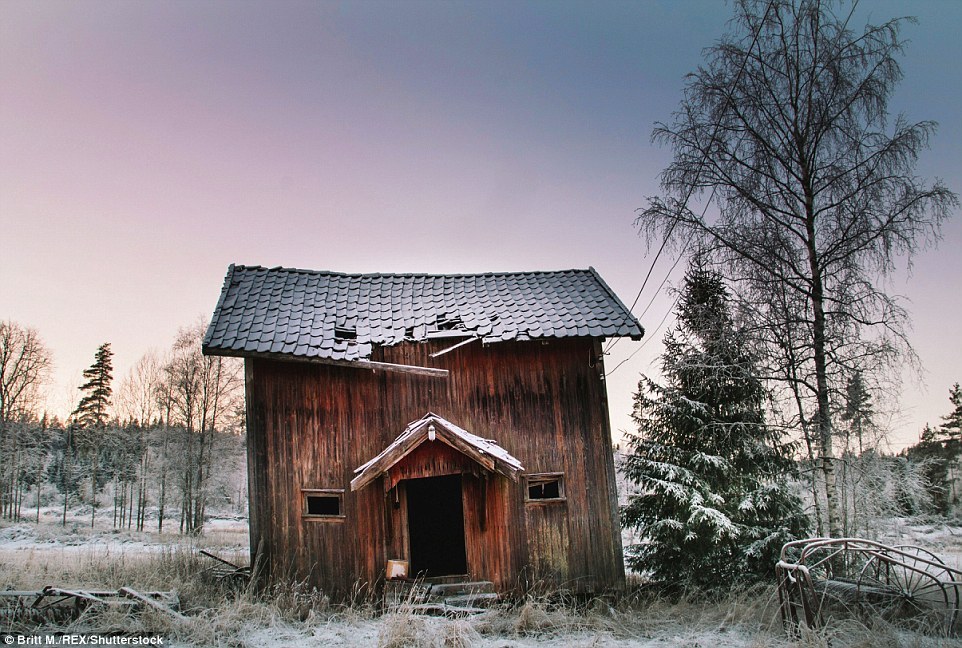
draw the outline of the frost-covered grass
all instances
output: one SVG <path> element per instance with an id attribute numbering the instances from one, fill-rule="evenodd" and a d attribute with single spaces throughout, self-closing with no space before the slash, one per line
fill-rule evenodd
<path id="1" fill-rule="evenodd" d="M 384 612 L 363 592 L 347 605 L 334 604 L 321 593 L 296 584 L 259 593 L 215 579 L 210 569 L 215 563 L 197 553 L 202 547 L 246 565 L 246 527 L 241 520 L 212 522 L 208 537 L 193 540 L 174 535 L 91 529 L 81 524 L 64 530 L 51 523 L 0 524 L 0 589 L 39 589 L 46 585 L 74 588 L 114 590 L 125 585 L 141 590 L 177 590 L 186 622 L 156 612 L 93 611 L 63 627 L 47 629 L 71 632 L 159 632 L 179 646 L 261 646 L 275 648 L 290 646 L 468 647 L 527 648 L 536 646 L 725 647 L 741 648 L 784 647 L 867 648 L 871 646 L 958 646 L 955 640 L 915 635 L 881 624 L 869 628 L 852 620 L 790 640 L 782 631 L 773 585 L 735 593 L 717 601 L 693 596 L 659 597 L 635 582 L 622 597 L 586 600 L 545 592 L 501 604 L 482 614 L 461 619 L 419 616 L 403 606 L 398 611 Z M 912 528 L 919 538 L 938 536 L 935 523 L 902 521 L 901 529 Z M 13 627 L 8 619 L 0 618 L 0 632 L 33 629 Z M 946 526 L 947 543 L 962 529 Z"/>

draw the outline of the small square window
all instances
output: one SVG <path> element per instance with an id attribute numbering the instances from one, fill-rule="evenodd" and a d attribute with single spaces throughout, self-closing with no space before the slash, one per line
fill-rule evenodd
<path id="1" fill-rule="evenodd" d="M 307 515 L 333 516 L 340 515 L 340 498 L 335 495 L 307 495 Z"/>
<path id="2" fill-rule="evenodd" d="M 539 474 L 531 474 L 526 476 L 526 501 L 532 502 L 543 501 L 560 501 L 565 499 L 564 482 L 563 473 L 543 473 Z"/>
<path id="3" fill-rule="evenodd" d="M 343 489 L 302 489 L 303 505 L 302 514 L 305 519 L 343 519 Z"/>

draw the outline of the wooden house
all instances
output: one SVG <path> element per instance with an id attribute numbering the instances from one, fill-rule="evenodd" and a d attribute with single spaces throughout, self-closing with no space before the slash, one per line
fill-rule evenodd
<path id="1" fill-rule="evenodd" d="M 231 265 L 203 345 L 204 353 L 245 358 L 251 549 L 272 577 L 305 579 L 337 598 L 362 582 L 378 588 L 390 566 L 400 574 L 491 582 L 498 591 L 513 590 L 537 579 L 582 592 L 622 587 L 624 571 L 602 350 L 605 337 L 642 337 L 643 329 L 594 269 L 469 275 L 353 274 Z"/>

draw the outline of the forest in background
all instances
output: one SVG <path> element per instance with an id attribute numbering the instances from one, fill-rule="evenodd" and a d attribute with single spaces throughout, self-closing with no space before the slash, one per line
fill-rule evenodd
<path id="1" fill-rule="evenodd" d="M 39 333 L 11 321 L 0 322 L 0 515 L 8 521 L 39 519 L 39 511 L 59 508 L 65 524 L 68 509 L 83 508 L 94 523 L 99 516 L 109 518 L 114 528 L 201 533 L 211 505 L 219 512 L 247 516 L 246 457 L 242 365 L 237 359 L 203 356 L 199 348 L 205 327 L 201 324 L 180 329 L 172 346 L 162 354 L 150 352 L 141 357 L 114 390 L 108 345 L 101 346 L 85 374 L 87 390 L 78 385 L 77 410 L 65 420 L 46 415 L 42 407 L 46 376 L 53 360 Z M 920 442 L 897 455 L 885 452 L 885 429 L 876 423 L 872 396 L 855 373 L 836 412 L 839 447 L 839 488 L 845 533 L 873 537 L 881 521 L 894 515 L 952 514 L 959 499 L 958 464 L 962 449 L 962 389 L 957 383 L 950 392 L 944 420 L 921 431 Z M 812 515 L 819 485 L 815 465 L 796 443 L 793 461 L 782 467 Z"/>
<path id="2" fill-rule="evenodd" d="M 59 507 L 63 526 L 68 522 L 68 510 L 81 508 L 88 513 L 91 527 L 105 515 L 115 528 L 201 534 L 210 507 L 246 516 L 247 506 L 242 363 L 235 359 L 207 357 L 201 354 L 201 342 L 205 327 L 202 323 L 182 328 L 165 353 L 147 352 L 115 386 L 110 345 L 106 343 L 96 350 L 93 363 L 84 373 L 85 384 L 78 386 L 77 407 L 65 421 L 48 415 L 42 410 L 45 383 L 53 360 L 38 331 L 7 320 L 0 323 L 0 515 L 7 520 L 40 520 L 41 510 Z"/>

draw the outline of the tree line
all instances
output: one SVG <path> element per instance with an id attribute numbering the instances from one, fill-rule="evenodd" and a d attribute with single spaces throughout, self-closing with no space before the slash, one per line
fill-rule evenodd
<path id="1" fill-rule="evenodd" d="M 883 456 L 884 427 L 876 423 L 875 396 L 893 396 L 905 367 L 919 367 L 907 334 L 909 318 L 901 300 L 884 290 L 897 266 L 937 243 L 942 225 L 959 206 L 959 198 L 940 181 L 917 176 L 916 162 L 936 132 L 937 124 L 890 114 L 889 102 L 903 75 L 899 61 L 907 42 L 901 33 L 911 17 L 855 27 L 857 3 L 825 0 L 736 0 L 729 32 L 705 51 L 705 62 L 689 75 L 678 110 L 664 123 L 656 124 L 652 138 L 670 148 L 674 157 L 661 174 L 661 195 L 648 198 L 635 223 L 651 245 L 689 257 L 692 265 L 676 300 L 677 327 L 665 337 L 661 382 L 643 378 L 634 402 L 637 427 L 623 471 L 638 488 L 623 511 L 623 523 L 642 532 L 642 542 L 629 549 L 629 563 L 665 582 L 686 581 L 704 586 L 758 576 L 782 540 L 801 534 L 838 537 L 872 533 L 872 521 L 882 515 L 922 511 L 948 487 L 957 431 L 926 432 L 921 447 L 897 457 Z M 792 479 L 804 484 L 804 506 L 787 483 Z"/>
<path id="2" fill-rule="evenodd" d="M 635 395 L 633 416 L 639 431 L 629 438 L 629 451 L 619 467 L 633 486 L 621 513 L 624 525 L 640 532 L 641 542 L 626 547 L 629 566 L 665 584 L 684 583 L 702 588 L 768 578 L 784 542 L 820 534 L 815 517 L 818 469 L 803 450 L 803 441 L 773 421 L 774 400 L 762 377 L 760 351 L 752 343 L 750 321 L 737 315 L 733 296 L 722 275 L 698 265 L 697 259 L 685 276 L 676 309 L 677 325 L 665 335 L 660 382 L 644 376 Z M 834 411 L 839 445 L 837 490 L 843 537 L 877 538 L 892 517 L 925 514 L 948 515 L 959 500 L 960 457 L 962 453 L 962 388 L 956 383 L 948 395 L 954 409 L 936 429 L 926 424 L 919 443 L 896 455 L 885 451 L 885 430 L 877 423 L 871 394 L 857 373 L 848 381 L 841 405 Z"/>
<path id="3" fill-rule="evenodd" d="M 200 324 L 180 329 L 171 347 L 163 353 L 147 352 L 114 389 L 113 354 L 109 342 L 97 348 L 92 365 L 84 371 L 76 408 L 64 421 L 43 411 L 43 388 L 52 366 L 52 357 L 37 331 L 8 320 L 0 323 L 0 516 L 7 520 L 40 519 L 41 511 L 58 505 L 61 524 L 67 525 L 68 513 L 79 508 L 88 511 L 92 528 L 99 514 L 110 516 L 114 528 L 169 530 L 174 527 L 181 533 L 201 533 L 211 503 L 233 504 L 240 514 L 246 509 L 242 368 L 238 360 L 203 356 L 200 349 L 204 326 Z"/>
<path id="4" fill-rule="evenodd" d="M 925 478 L 930 484 L 939 485 L 933 492 L 933 502 L 937 511 L 943 514 L 949 514 L 953 504 L 962 500 L 962 492 L 959 492 L 958 484 L 962 481 L 962 470 L 960 466 L 960 457 L 962 457 L 962 386 L 956 382 L 950 390 L 949 399 L 953 410 L 942 418 L 942 423 L 934 428 L 928 423 L 920 434 L 920 442 L 908 448 L 901 454 L 906 460 L 922 465 Z"/>

